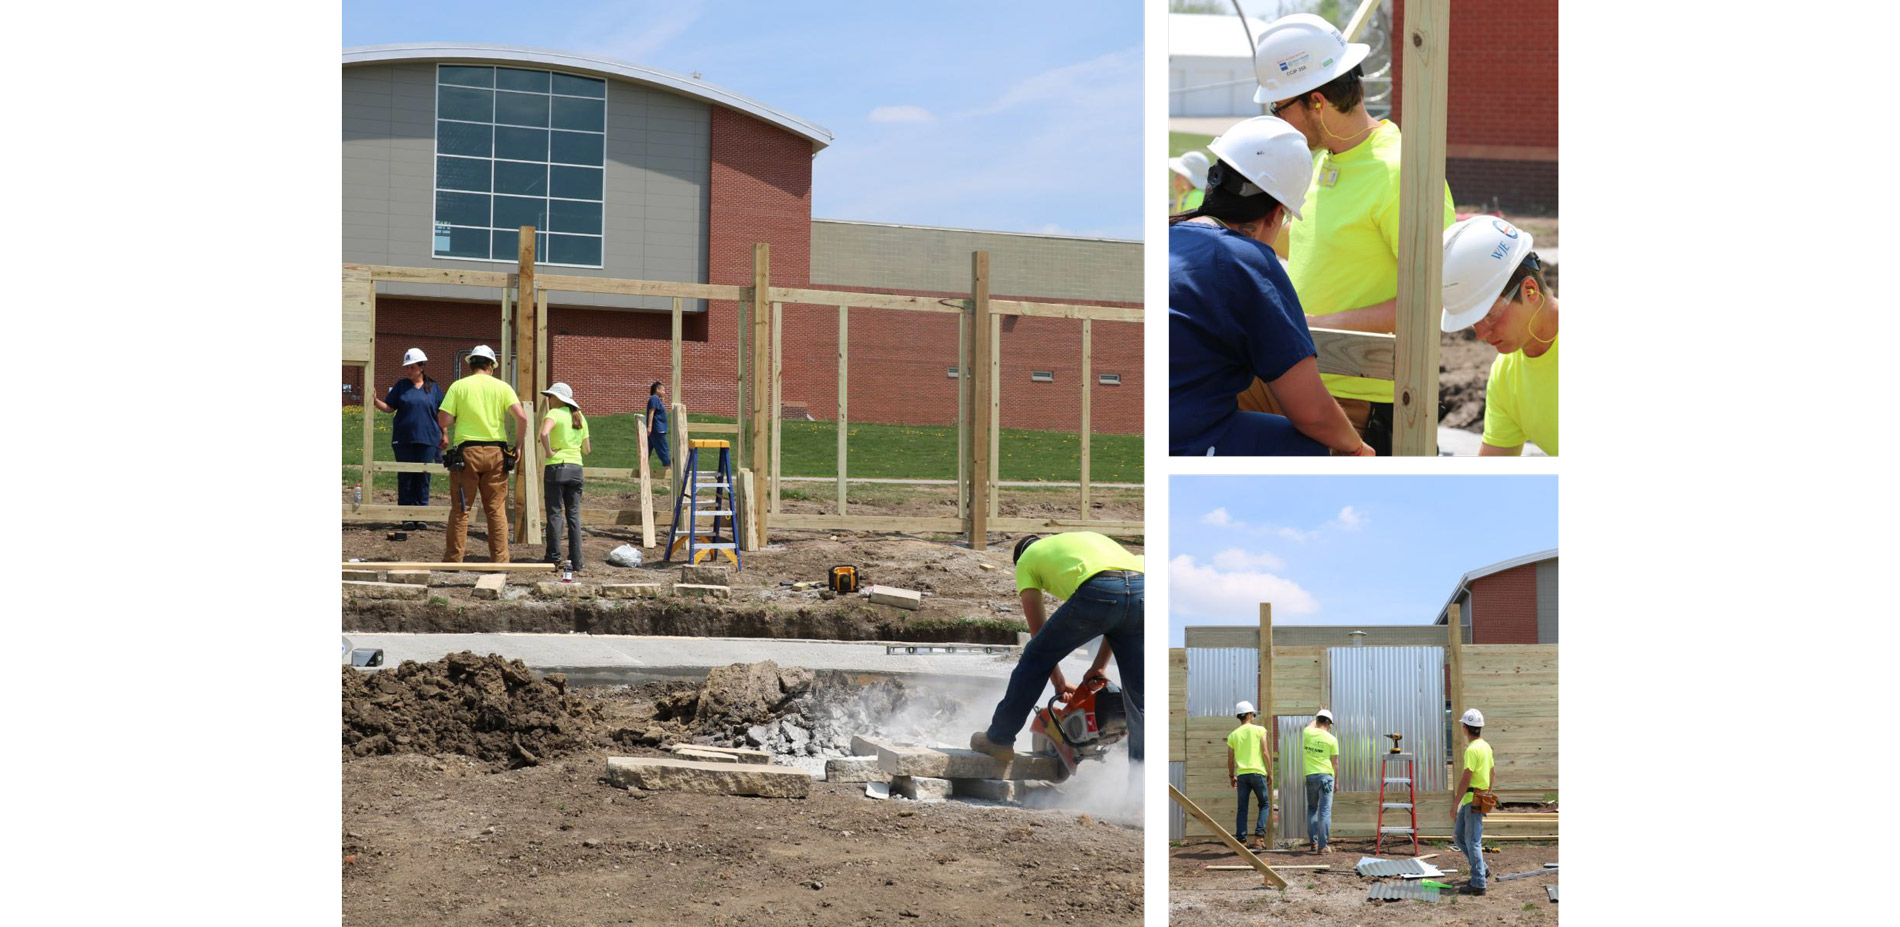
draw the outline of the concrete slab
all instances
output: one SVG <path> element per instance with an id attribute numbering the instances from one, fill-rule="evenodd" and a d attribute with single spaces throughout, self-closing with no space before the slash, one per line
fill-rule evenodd
<path id="1" fill-rule="evenodd" d="M 482 574 L 462 571 L 448 572 L 436 571 L 431 573 L 428 584 L 433 587 L 451 587 L 468 588 L 476 585 Z"/>
<path id="2" fill-rule="evenodd" d="M 341 575 L 341 581 L 362 582 L 384 582 L 384 575 L 381 571 L 363 570 L 342 570 Z"/>
<path id="3" fill-rule="evenodd" d="M 430 571 L 424 570 L 389 570 L 387 574 L 387 581 L 393 583 L 401 583 L 426 586 L 430 584 Z"/>
<path id="4" fill-rule="evenodd" d="M 696 751 L 716 754 L 731 757 L 739 762 L 763 765 L 770 765 L 772 761 L 772 755 L 765 751 L 747 748 L 740 748 L 693 744 L 683 744 L 678 746 L 689 747 Z"/>
<path id="5" fill-rule="evenodd" d="M 473 591 L 474 597 L 478 599 L 497 599 L 505 588 L 506 580 L 506 575 L 502 573 L 491 573 L 479 577 L 475 583 Z"/>
<path id="6" fill-rule="evenodd" d="M 889 586 L 871 586 L 868 590 L 871 603 L 892 606 L 909 610 L 918 610 L 921 606 L 921 592 Z"/>
<path id="7" fill-rule="evenodd" d="M 1058 763 L 1054 759 L 1018 753 L 1013 761 L 1006 763 L 976 751 L 951 748 L 927 748 L 902 746 L 867 738 L 877 751 L 880 767 L 893 776 L 921 776 L 939 778 L 1055 780 L 1058 773 Z"/>
<path id="8" fill-rule="evenodd" d="M 344 581 L 342 585 L 344 594 L 356 598 L 379 599 L 408 599 L 421 600 L 427 598 L 428 590 L 425 586 L 398 583 L 376 582 L 360 582 Z"/>
<path id="9" fill-rule="evenodd" d="M 607 778 L 616 786 L 706 794 L 748 795 L 779 798 L 803 798 L 809 795 L 812 778 L 810 773 L 797 768 L 739 763 L 719 763 L 639 757 L 608 757 Z"/>
<path id="10" fill-rule="evenodd" d="M 535 595 L 539 598 L 563 598 L 578 599 L 593 598 L 597 590 L 593 584 L 581 583 L 566 583 L 558 581 L 542 581 L 535 584 Z"/>
<path id="11" fill-rule="evenodd" d="M 1019 797 L 1019 789 L 1025 784 L 1017 781 L 989 779 L 959 779 L 950 779 L 954 796 L 1006 802 L 1016 801 Z"/>
<path id="12" fill-rule="evenodd" d="M 687 584 L 722 586 L 729 585 L 730 573 L 725 565 L 688 565 L 681 566 L 679 582 Z"/>
<path id="13" fill-rule="evenodd" d="M 657 598 L 663 594 L 662 583 L 632 583 L 630 584 L 604 584 L 599 587 L 599 597 L 613 599 Z"/>
<path id="14" fill-rule="evenodd" d="M 949 779 L 917 776 L 896 776 L 891 779 L 890 787 L 893 792 L 906 798 L 919 801 L 941 801 L 950 796 L 951 784 Z"/>
<path id="15" fill-rule="evenodd" d="M 891 776 L 881 768 L 875 755 L 869 756 L 828 758 L 825 763 L 825 780 L 832 782 L 888 782 Z"/>
<path id="16" fill-rule="evenodd" d="M 724 585 L 711 585 L 678 583 L 673 586 L 673 594 L 677 596 L 690 597 L 728 599 L 731 595 L 729 587 Z"/>
<path id="17" fill-rule="evenodd" d="M 668 750 L 682 758 L 701 762 L 730 763 L 736 764 L 740 762 L 738 758 L 730 755 L 697 749 L 690 745 L 675 745 Z"/>

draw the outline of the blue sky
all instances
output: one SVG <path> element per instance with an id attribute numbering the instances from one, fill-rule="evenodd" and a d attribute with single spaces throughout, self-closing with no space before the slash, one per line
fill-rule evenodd
<path id="1" fill-rule="evenodd" d="M 701 79 L 824 126 L 837 137 L 814 161 L 814 217 L 1127 238 L 1141 237 L 1142 161 L 1142 5 L 1134 3 L 1049 2 L 861 3 L 728 2 L 450 3 L 373 3 L 347 0 L 343 5 L 343 46 L 422 41 L 482 41 L 589 53 L 682 74 L 701 73 Z"/>
<path id="2" fill-rule="evenodd" d="M 1274 602 L 1274 621 L 1292 624 L 1419 624 L 1431 622 L 1464 572 L 1520 555 L 1558 547 L 1557 479 L 1549 476 L 1329 477 L 1261 476 L 1173 477 L 1170 482 L 1170 646 L 1179 647 L 1187 625 L 1258 624 L 1258 601 Z"/>

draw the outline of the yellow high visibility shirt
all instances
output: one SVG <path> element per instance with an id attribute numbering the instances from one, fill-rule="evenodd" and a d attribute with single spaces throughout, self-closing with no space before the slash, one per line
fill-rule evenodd
<path id="1" fill-rule="evenodd" d="M 1096 573 L 1108 570 L 1126 570 L 1140 572 L 1144 570 L 1143 557 L 1127 551 L 1112 539 L 1095 532 L 1068 532 L 1041 538 L 1027 548 L 1015 566 L 1018 593 L 1035 587 L 1065 600 L 1072 596 L 1076 588 Z"/>
<path id="2" fill-rule="evenodd" d="M 470 441 L 507 441 L 505 426 L 508 409 L 519 401 L 516 392 L 509 384 L 490 374 L 470 374 L 454 381 L 449 387 L 439 409 L 455 417 L 453 442 L 457 444 Z"/>
<path id="3" fill-rule="evenodd" d="M 1289 235 L 1289 275 L 1306 315 L 1319 317 L 1383 302 L 1396 297 L 1400 218 L 1400 129 L 1384 119 L 1365 141 L 1335 156 L 1323 151 L 1315 154 L 1314 173 L 1300 217 L 1292 223 Z M 1386 403 L 1394 402 L 1392 381 L 1321 374 L 1334 397 Z M 1447 185 L 1444 198 L 1444 225 L 1455 222 L 1455 205 Z"/>
<path id="4" fill-rule="evenodd" d="M 1550 456 L 1558 456 L 1558 385 L 1559 379 L 1558 338 L 1553 340 L 1546 351 L 1537 357 L 1529 357 L 1521 351 L 1499 355 L 1495 360 L 1487 382 L 1483 442 L 1495 447 L 1508 448 L 1531 441 Z"/>
<path id="5" fill-rule="evenodd" d="M 1469 743 L 1464 755 L 1463 769 L 1472 771 L 1468 786 L 1473 789 L 1486 790 L 1490 789 L 1494 762 L 1493 751 L 1488 741 L 1481 738 Z M 1472 797 L 1471 792 L 1465 792 L 1461 798 L 1460 805 L 1470 802 Z"/>
<path id="6" fill-rule="evenodd" d="M 1253 774 L 1266 775 L 1264 740 L 1267 735 L 1266 728 L 1257 724 L 1244 724 L 1228 734 L 1227 744 L 1235 754 L 1235 775 Z"/>
<path id="7" fill-rule="evenodd" d="M 1331 733 L 1313 724 L 1302 730 L 1302 764 L 1303 775 L 1326 774 L 1334 774 L 1334 769 L 1329 759 L 1339 753 L 1338 741 Z"/>
<path id="8" fill-rule="evenodd" d="M 567 464 L 583 464 L 581 446 L 590 437 L 590 423 L 582 416 L 582 425 L 578 430 L 571 424 L 575 413 L 570 408 L 562 407 L 548 410 L 543 420 L 555 422 L 548 436 L 549 444 L 554 453 L 544 462 L 548 465 Z"/>

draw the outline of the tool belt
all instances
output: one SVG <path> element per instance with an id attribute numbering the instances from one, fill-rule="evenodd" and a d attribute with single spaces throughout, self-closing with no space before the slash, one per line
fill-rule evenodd
<path id="1" fill-rule="evenodd" d="M 496 447 L 502 449 L 504 472 L 511 472 L 519 458 L 519 453 L 510 449 L 505 441 L 467 441 L 456 444 L 444 453 L 444 467 L 453 473 L 466 468 L 465 449 L 471 447 Z"/>
<path id="2" fill-rule="evenodd" d="M 511 473 L 515 470 L 520 458 L 520 453 L 518 449 L 504 445 L 502 447 L 502 460 L 504 473 Z"/>
<path id="3" fill-rule="evenodd" d="M 1494 812 L 1497 807 L 1498 799 L 1495 793 L 1489 790 L 1481 790 L 1473 788 L 1467 788 L 1467 792 L 1472 796 L 1471 804 L 1475 813 L 1482 815 Z"/>
<path id="4" fill-rule="evenodd" d="M 462 471 L 466 465 L 461 444 L 457 445 L 444 452 L 443 459 L 443 466 L 452 473 Z"/>

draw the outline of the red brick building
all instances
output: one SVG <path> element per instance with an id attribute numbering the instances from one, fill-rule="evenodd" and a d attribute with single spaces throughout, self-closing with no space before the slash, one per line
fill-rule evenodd
<path id="1" fill-rule="evenodd" d="M 1446 177 L 1457 202 L 1529 214 L 1556 215 L 1558 207 L 1558 2 L 1551 0 L 1462 0 L 1450 6 L 1447 102 Z M 1407 41 L 1402 3 L 1393 3 L 1394 84 L 1392 113 L 1401 114 L 1403 57 L 1398 51 Z"/>
<path id="2" fill-rule="evenodd" d="M 1558 644 L 1558 550 L 1552 549 L 1496 563 L 1464 574 L 1435 623 L 1441 627 L 1447 624 L 1450 603 L 1460 605 L 1464 642 L 1474 644 Z"/>
<path id="3" fill-rule="evenodd" d="M 967 297 L 970 250 L 990 250 L 994 297 L 1127 306 L 1140 304 L 1140 243 L 812 220 L 812 164 L 834 138 L 828 130 L 740 95 L 679 75 L 580 55 L 498 46 L 436 43 L 347 49 L 343 55 L 343 261 L 351 263 L 505 271 L 513 262 L 510 227 L 530 223 L 542 230 L 539 259 L 552 273 L 750 285 L 754 242 L 769 243 L 772 284 Z M 568 382 L 590 413 L 632 412 L 644 406 L 650 382 L 670 380 L 670 300 L 556 292 L 549 295 L 550 379 Z M 956 420 L 957 329 L 953 316 L 851 310 L 851 417 L 855 421 L 938 425 Z M 447 384 L 460 372 L 460 358 L 477 343 L 499 344 L 499 291 L 383 281 L 377 286 L 376 391 L 395 380 L 404 349 L 419 346 L 430 356 L 430 374 Z M 1074 431 L 1079 423 L 1080 324 L 1066 320 L 1005 319 L 1002 340 L 1002 427 Z M 692 300 L 685 306 L 681 396 L 690 412 L 729 415 L 737 408 L 738 305 Z M 783 323 L 783 398 L 824 420 L 836 413 L 836 306 L 786 306 Z M 1141 325 L 1096 323 L 1094 337 L 1093 431 L 1133 433 L 1141 430 Z M 362 402 L 354 368 L 345 368 L 345 403 Z"/>

